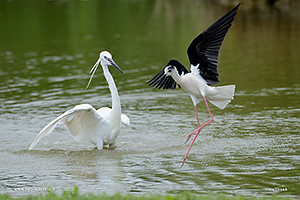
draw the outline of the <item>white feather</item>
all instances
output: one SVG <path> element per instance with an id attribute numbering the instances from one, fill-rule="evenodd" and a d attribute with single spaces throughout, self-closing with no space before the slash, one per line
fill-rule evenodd
<path id="1" fill-rule="evenodd" d="M 207 98 L 212 104 L 221 109 L 224 109 L 227 105 L 229 103 L 234 99 L 235 85 L 227 85 L 225 86 L 212 87 L 211 86 L 210 91 L 206 96 Z"/>
<path id="2" fill-rule="evenodd" d="M 207 84 L 207 82 L 200 74 L 200 69 L 198 68 L 200 64 L 199 64 L 196 66 L 195 66 L 191 64 L 190 71 L 191 69 L 191 74 L 196 77 L 200 79 L 202 81 Z"/>
<path id="3" fill-rule="evenodd" d="M 121 115 L 121 121 L 124 125 L 129 126 L 130 124 L 130 120 L 126 115 L 122 114 Z"/>
<path id="4" fill-rule="evenodd" d="M 106 107 L 95 110 L 91 105 L 87 104 L 83 104 L 75 106 L 74 108 L 67 111 L 52 121 L 46 126 L 42 129 L 30 145 L 29 149 L 33 149 L 36 144 L 44 137 L 50 134 L 55 128 L 58 123 L 61 123 L 65 125 L 67 129 L 72 135 L 76 141 L 80 141 L 85 139 L 90 142 L 96 145 L 98 149 L 102 149 L 104 145 L 109 145 L 109 147 L 114 147 L 118 136 L 120 132 L 121 128 L 121 120 L 124 124 L 129 125 L 131 120 L 126 116 L 121 114 L 121 106 L 119 98 L 117 89 L 113 79 L 108 69 L 108 65 L 112 65 L 118 69 L 122 73 L 122 71 L 112 59 L 112 57 L 110 53 L 106 51 L 100 52 L 100 56 L 95 65 L 92 67 L 91 72 L 92 74 L 87 86 L 87 89 L 96 71 L 99 64 L 101 63 L 104 75 L 108 83 L 109 87 L 112 97 L 112 109 Z"/>
<path id="5" fill-rule="evenodd" d="M 58 123 L 62 123 L 66 125 L 67 128 L 77 142 L 78 141 L 83 140 L 87 135 L 92 133 L 85 129 L 87 128 L 88 126 L 90 130 L 94 124 L 99 122 L 102 118 L 92 106 L 88 104 L 83 104 L 81 105 L 75 106 L 74 108 L 67 111 L 52 121 L 42 129 L 36 137 L 31 144 L 29 148 L 30 150 L 34 148 L 35 146 L 42 138 L 47 136 L 52 133 Z"/>

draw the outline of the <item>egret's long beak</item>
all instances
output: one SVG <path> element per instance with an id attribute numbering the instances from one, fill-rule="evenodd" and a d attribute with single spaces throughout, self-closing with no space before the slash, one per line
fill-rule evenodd
<path id="1" fill-rule="evenodd" d="M 119 67 L 114 61 L 112 58 L 107 58 L 107 59 L 111 64 L 111 65 L 115 67 L 123 74 L 123 72 Z"/>

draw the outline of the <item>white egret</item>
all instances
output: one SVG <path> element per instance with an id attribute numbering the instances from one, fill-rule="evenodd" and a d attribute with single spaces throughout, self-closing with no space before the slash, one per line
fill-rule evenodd
<path id="1" fill-rule="evenodd" d="M 207 100 L 220 109 L 224 109 L 229 102 L 233 99 L 235 89 L 235 85 L 231 85 L 215 87 L 209 86 L 219 83 L 217 68 L 219 51 L 226 34 L 231 26 L 240 4 L 238 5 L 214 23 L 194 39 L 189 46 L 187 51 L 190 62 L 190 73 L 178 60 L 170 60 L 166 66 L 154 77 L 150 81 L 146 82 L 151 86 L 161 89 L 175 89 L 177 84 L 179 88 L 182 88 L 188 92 L 193 102 L 197 120 L 198 128 L 187 136 L 186 143 L 195 132 L 196 134 L 185 156 L 181 168 L 186 161 L 187 156 L 195 140 L 203 127 L 214 121 L 214 120 L 208 105 Z M 202 100 L 204 100 L 210 116 L 210 121 L 209 121 L 201 126 L 198 117 L 197 104 Z"/>
<path id="2" fill-rule="evenodd" d="M 122 73 L 122 71 L 115 62 L 114 62 L 110 53 L 106 51 L 100 53 L 99 58 L 95 64 L 92 68 L 90 72 L 92 74 L 87 86 L 88 87 L 100 63 L 102 66 L 104 75 L 108 83 L 111 94 L 112 102 L 112 108 L 103 107 L 97 110 L 88 104 L 84 104 L 78 105 L 71 109 L 67 111 L 52 121 L 46 126 L 42 129 L 30 145 L 29 149 L 33 149 L 36 144 L 44 137 L 50 134 L 54 129 L 58 123 L 63 123 L 76 141 L 80 141 L 85 139 L 93 144 L 97 146 L 98 149 L 103 149 L 103 145 L 108 145 L 109 149 L 110 148 L 114 147 L 116 143 L 116 139 L 120 133 L 121 127 L 121 122 L 126 125 L 130 124 L 129 118 L 125 115 L 121 113 L 121 106 L 119 97 L 117 89 L 113 78 L 108 69 L 108 66 L 111 65 L 115 67 Z"/>

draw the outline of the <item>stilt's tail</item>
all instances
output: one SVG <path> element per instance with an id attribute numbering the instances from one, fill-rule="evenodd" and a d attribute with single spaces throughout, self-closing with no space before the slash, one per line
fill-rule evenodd
<path id="1" fill-rule="evenodd" d="M 225 86 L 221 86 L 211 88 L 214 90 L 208 97 L 208 99 L 212 104 L 221 109 L 224 109 L 227 105 L 229 103 L 234 99 L 235 85 L 229 85 Z"/>

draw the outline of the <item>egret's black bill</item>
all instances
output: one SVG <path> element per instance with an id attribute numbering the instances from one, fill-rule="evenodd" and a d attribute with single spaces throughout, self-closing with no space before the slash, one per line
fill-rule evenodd
<path id="1" fill-rule="evenodd" d="M 114 61 L 112 58 L 107 58 L 107 59 L 111 64 L 113 66 L 116 68 L 123 74 L 123 72 L 120 68 Z"/>

